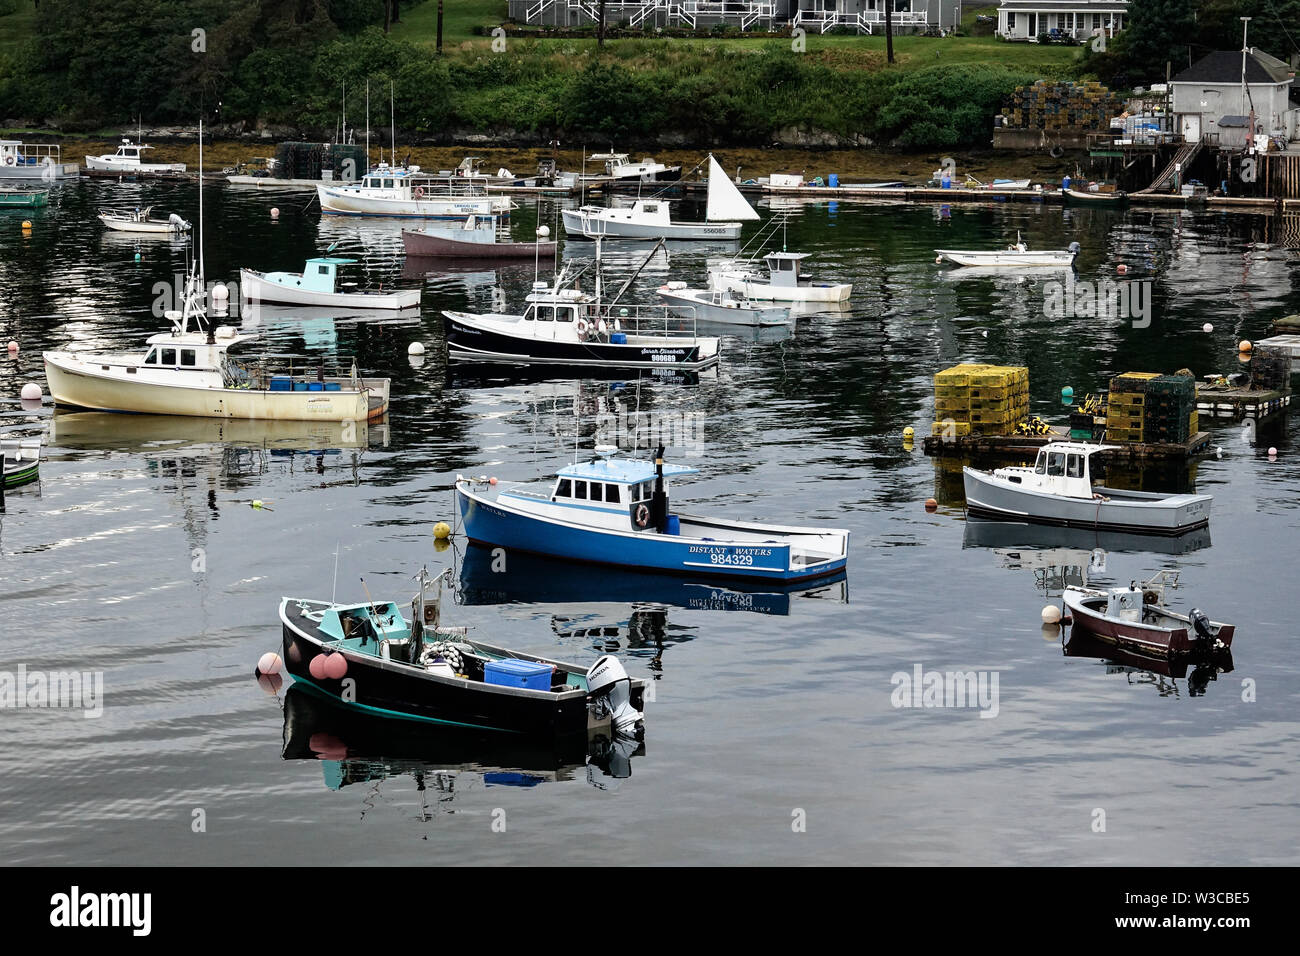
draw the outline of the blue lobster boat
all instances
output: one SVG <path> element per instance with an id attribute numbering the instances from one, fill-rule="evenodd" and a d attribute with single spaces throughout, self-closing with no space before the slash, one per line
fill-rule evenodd
<path id="1" fill-rule="evenodd" d="M 457 505 L 467 537 L 473 542 L 585 562 L 683 574 L 777 581 L 807 581 L 836 574 L 847 566 L 848 530 L 763 524 L 677 513 L 670 510 L 668 484 L 673 479 L 698 472 L 692 467 L 664 464 L 662 446 L 653 462 L 615 457 L 616 448 L 598 447 L 594 459 L 563 468 L 552 483 L 506 484 L 491 478 L 456 478 Z"/>

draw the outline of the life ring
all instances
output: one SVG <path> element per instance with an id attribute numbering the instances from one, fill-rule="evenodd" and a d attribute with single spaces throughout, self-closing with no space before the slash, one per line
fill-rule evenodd
<path id="1" fill-rule="evenodd" d="M 11 154 L 5 157 L 5 164 L 11 166 L 16 165 L 16 160 L 15 156 Z"/>
<path id="2" fill-rule="evenodd" d="M 417 186 L 414 191 L 414 195 L 416 199 L 421 199 L 424 195 L 424 186 Z"/>
<path id="3" fill-rule="evenodd" d="M 638 527 L 645 528 L 648 526 L 650 515 L 648 507 L 643 503 L 637 506 L 634 520 Z"/>
<path id="4" fill-rule="evenodd" d="M 580 339 L 585 339 L 591 329 L 591 325 L 586 318 L 579 318 L 575 325 L 575 331 Z"/>
<path id="5" fill-rule="evenodd" d="M 1065 149 L 1059 145 L 1055 145 L 1049 151 L 1049 155 L 1053 158 L 1059 159 L 1064 155 Z"/>

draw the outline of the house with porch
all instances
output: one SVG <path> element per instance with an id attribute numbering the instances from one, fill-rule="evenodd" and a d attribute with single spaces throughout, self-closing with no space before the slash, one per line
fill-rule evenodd
<path id="1" fill-rule="evenodd" d="M 886 4 L 892 4 L 892 29 L 899 34 L 924 32 L 930 29 L 952 30 L 960 26 L 960 0 L 797 0 L 791 19 L 791 25 L 809 32 L 825 33 L 837 28 L 846 28 L 867 34 L 880 34 L 884 32 L 886 17 Z"/>
<path id="2" fill-rule="evenodd" d="M 631 29 L 649 29 L 669 27 L 692 29 L 707 29 L 720 24 L 744 30 L 780 30 L 789 20 L 796 0 L 605 0 L 605 22 L 607 27 L 624 26 Z M 517 23 L 530 25 L 574 28 L 594 25 L 599 21 L 600 0 L 508 0 L 508 17 Z"/>
<path id="3" fill-rule="evenodd" d="M 1266 135 L 1288 141 L 1300 140 L 1300 94 L 1295 83 L 1295 72 L 1287 63 L 1253 47 L 1244 54 L 1245 80 L 1243 85 L 1243 51 L 1216 51 L 1208 54 L 1172 78 L 1170 85 L 1170 107 L 1176 126 L 1186 142 L 1208 141 L 1224 148 L 1244 148 L 1250 135 Z M 1250 131 L 1248 118 L 1253 111 L 1256 127 Z"/>
<path id="4" fill-rule="evenodd" d="M 1127 16 L 1127 0 L 1002 0 L 998 13 L 997 35 L 1009 40 L 1037 42 L 1039 37 L 1045 34 L 1061 38 L 1069 38 L 1082 42 L 1100 35 L 1111 38 L 1123 29 Z"/>
<path id="5" fill-rule="evenodd" d="M 839 27 L 868 35 L 884 32 L 887 2 L 893 4 L 892 27 L 898 34 L 924 32 L 929 29 L 954 30 L 960 23 L 960 0 L 605 0 L 605 22 L 607 26 L 625 26 L 631 29 L 677 28 L 707 29 L 720 24 L 747 30 L 777 30 L 789 27 L 802 29 L 809 33 L 827 33 Z M 599 17 L 600 0 L 508 0 L 508 16 L 517 23 L 542 26 L 579 27 L 595 25 Z"/>

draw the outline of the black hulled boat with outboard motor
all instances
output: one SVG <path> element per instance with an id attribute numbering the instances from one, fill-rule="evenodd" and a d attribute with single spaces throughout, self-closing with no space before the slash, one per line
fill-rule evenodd
<path id="1" fill-rule="evenodd" d="M 412 617 L 408 620 L 395 602 L 348 603 L 285 597 L 280 604 L 284 661 L 290 674 L 345 707 L 370 714 L 420 722 L 535 736 L 582 734 L 603 726 L 625 733 L 640 726 L 646 681 L 629 677 L 618 659 L 604 654 L 589 668 L 522 653 L 469 638 L 464 628 L 445 628 L 440 623 L 441 587 L 450 571 L 431 579 L 422 568 L 419 591 L 411 603 Z M 438 596 L 426 602 L 426 586 L 437 582 Z"/>

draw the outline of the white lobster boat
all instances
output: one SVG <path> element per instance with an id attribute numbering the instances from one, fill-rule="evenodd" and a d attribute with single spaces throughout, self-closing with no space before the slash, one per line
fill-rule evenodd
<path id="1" fill-rule="evenodd" d="M 711 289 L 733 293 L 752 300 L 808 303 L 844 303 L 851 297 L 852 284 L 826 282 L 805 278 L 800 273 L 801 261 L 809 256 L 805 253 L 773 252 L 764 257 L 767 268 L 767 276 L 752 267 L 751 263 L 731 261 L 709 269 L 709 284 Z"/>
<path id="2" fill-rule="evenodd" d="M 86 165 L 89 170 L 141 174 L 177 174 L 186 172 L 186 165 L 181 163 L 169 164 L 147 163 L 143 161 L 144 151 L 155 148 L 141 143 L 132 143 L 129 138 L 124 138 L 115 153 L 95 156 L 86 155 Z"/>
<path id="3" fill-rule="evenodd" d="M 660 287 L 657 292 L 678 314 L 701 321 L 726 324 L 757 326 L 785 325 L 791 323 L 791 311 L 789 307 L 758 305 L 744 298 L 722 290 L 688 288 L 685 282 L 675 281 Z"/>
<path id="4" fill-rule="evenodd" d="M 463 220 L 470 216 L 508 215 L 513 207 L 509 196 L 489 195 L 485 182 L 464 177 L 447 178 L 422 173 L 418 166 L 401 169 L 381 165 L 357 183 L 317 183 L 316 188 L 323 213 L 334 215 L 372 216 Z"/>
<path id="5" fill-rule="evenodd" d="M 1018 236 L 1017 242 L 1001 250 L 936 250 L 937 262 L 945 260 L 961 266 L 984 267 L 1045 267 L 1068 268 L 1073 266 L 1081 248 L 1078 242 L 1072 242 L 1066 250 L 1031 250 Z"/>
<path id="6" fill-rule="evenodd" d="M 562 210 L 562 217 L 567 237 L 574 239 L 606 238 L 611 239 L 727 240 L 731 242 L 740 238 L 743 221 L 758 220 L 759 215 L 725 174 L 714 157 L 710 154 L 706 222 L 677 221 L 671 220 L 671 202 L 661 199 L 644 199 L 636 201 L 631 207 L 602 207 L 586 205 L 579 208 Z"/>

